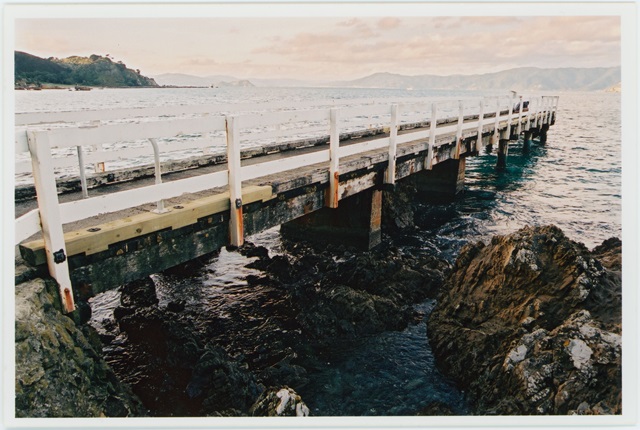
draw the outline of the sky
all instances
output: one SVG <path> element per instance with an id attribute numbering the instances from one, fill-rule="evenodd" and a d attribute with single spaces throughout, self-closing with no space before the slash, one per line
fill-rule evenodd
<path id="1" fill-rule="evenodd" d="M 141 18 L 89 18 L 15 19 L 15 49 L 43 57 L 108 55 L 134 69 L 140 69 L 143 75 L 152 77 L 165 73 L 181 73 L 199 76 L 230 75 L 239 79 L 262 78 L 279 78 L 313 80 L 351 80 L 381 71 L 409 75 L 432 74 L 440 75 L 490 73 L 516 67 L 619 67 L 621 59 L 621 33 L 620 18 L 615 16 L 443 16 L 438 17 L 376 16 L 354 16 L 324 17 Z"/>

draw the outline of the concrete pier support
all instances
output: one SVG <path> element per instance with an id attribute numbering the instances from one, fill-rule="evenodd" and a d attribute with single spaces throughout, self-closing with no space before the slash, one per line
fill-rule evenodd
<path id="1" fill-rule="evenodd" d="M 495 133 L 489 138 L 489 142 L 487 146 L 485 147 L 486 151 L 487 154 L 491 154 L 493 150 L 493 146 L 498 143 L 498 137 Z"/>
<path id="2" fill-rule="evenodd" d="M 526 130 L 525 132 L 524 130 L 523 145 L 523 152 L 527 152 L 530 150 L 532 138 L 532 131 L 528 130 Z"/>
<path id="3" fill-rule="evenodd" d="M 454 198 L 456 194 L 460 193 L 464 190 L 464 186 L 466 159 L 461 157 L 460 159 L 451 159 L 435 164 L 431 170 L 425 170 L 416 174 L 412 177 L 415 182 L 416 188 L 419 194 L 423 197 L 430 200 L 446 200 Z"/>
<path id="4" fill-rule="evenodd" d="M 370 189 L 351 197 L 341 200 L 338 207 L 334 209 L 326 207 L 285 223 L 281 225 L 281 233 L 283 237 L 295 240 L 305 240 L 320 243 L 332 243 L 348 245 L 367 250 L 371 249 L 381 243 L 382 190 Z"/>
<path id="5" fill-rule="evenodd" d="M 509 139 L 506 131 L 501 133 L 499 143 L 497 154 L 497 163 L 496 167 L 499 169 L 506 169 L 506 161 L 508 153 L 508 147 Z"/>
<path id="6" fill-rule="evenodd" d="M 543 124 L 540 129 L 539 138 L 540 144 L 542 145 L 546 144 L 547 138 L 547 133 L 549 129 L 549 124 Z"/>

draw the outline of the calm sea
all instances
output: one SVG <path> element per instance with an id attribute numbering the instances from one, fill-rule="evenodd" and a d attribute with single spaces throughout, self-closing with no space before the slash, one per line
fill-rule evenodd
<path id="1" fill-rule="evenodd" d="M 428 225 L 404 239 L 453 262 L 459 250 L 467 241 L 488 240 L 492 235 L 510 233 L 526 225 L 556 224 L 571 238 L 592 248 L 611 236 L 621 237 L 621 103 L 619 94 L 603 93 L 559 93 L 560 99 L 556 123 L 550 130 L 545 147 L 535 144 L 529 154 L 523 154 L 521 142 L 510 145 L 507 170 L 497 172 L 495 152 L 467 160 L 466 191 L 462 198 L 436 208 L 442 215 Z M 342 346 L 325 366 L 309 374 L 310 383 L 300 391 L 315 415 L 400 415 L 413 413 L 433 400 L 440 400 L 461 415 L 468 411 L 463 393 L 437 371 L 426 336 L 425 323 L 411 325 L 404 331 L 387 333 L 364 340 L 351 348 Z M 156 89 L 96 90 L 89 92 L 49 91 L 33 92 L 16 92 L 16 112 L 143 107 L 180 104 L 259 102 L 278 100 L 307 101 L 322 99 L 341 99 L 423 97 L 460 97 L 479 96 L 479 92 L 379 90 L 361 89 L 299 89 L 235 88 L 231 89 Z M 195 317 L 224 311 L 230 299 L 248 301 L 260 291 L 252 291 L 245 279 L 252 269 L 246 269 L 247 259 L 223 250 L 220 255 L 202 266 L 189 285 L 174 285 L 161 275 L 156 277 L 161 304 L 169 298 L 186 298 Z M 100 330 L 101 322 L 109 318 L 118 298 L 113 290 L 93 301 L 94 322 Z M 277 228 L 249 239 L 255 243 L 269 248 L 271 254 L 284 253 Z M 194 303 L 189 290 L 205 290 L 200 303 Z M 430 301 L 416 305 L 419 310 L 428 313 L 435 303 Z"/>

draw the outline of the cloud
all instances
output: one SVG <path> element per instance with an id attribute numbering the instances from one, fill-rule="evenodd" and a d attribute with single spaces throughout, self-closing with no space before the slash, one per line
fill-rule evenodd
<path id="1" fill-rule="evenodd" d="M 387 30 L 394 29 L 400 26 L 401 22 L 402 21 L 398 18 L 394 17 L 387 17 L 380 19 L 377 23 L 377 27 L 382 30 Z"/>
<path id="2" fill-rule="evenodd" d="M 212 66 L 220 64 L 213 58 L 202 57 L 198 57 L 196 58 L 190 58 L 185 60 L 180 63 L 187 66 L 198 66 L 196 67 L 205 66 Z"/>

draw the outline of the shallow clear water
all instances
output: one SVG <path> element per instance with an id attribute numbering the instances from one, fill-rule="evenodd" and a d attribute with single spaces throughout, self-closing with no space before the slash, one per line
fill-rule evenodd
<path id="1" fill-rule="evenodd" d="M 507 170 L 496 171 L 496 153 L 470 158 L 467 162 L 465 194 L 454 202 L 440 205 L 436 217 L 421 229 L 398 239 L 400 246 L 412 246 L 452 260 L 467 241 L 487 240 L 493 235 L 510 233 L 526 225 L 556 224 L 571 238 L 592 248 L 611 236 L 621 236 L 621 156 L 620 95 L 607 93 L 561 93 L 556 124 L 550 128 L 547 144 L 543 147 L 535 143 L 528 154 L 523 154 L 521 141 L 510 145 Z M 300 389 L 312 412 L 319 415 L 395 415 L 412 414 L 433 400 L 442 401 L 460 415 L 467 412 L 464 396 L 435 368 L 430 348 L 426 339 L 425 324 L 421 321 L 400 332 L 389 332 L 334 350 L 330 356 L 323 358 L 325 365 L 309 372 L 310 383 Z M 255 89 L 196 90 L 98 90 L 90 92 L 20 92 L 16 93 L 17 111 L 57 110 L 152 106 L 175 103 L 193 104 L 204 103 L 285 100 L 293 101 L 334 98 L 442 96 L 473 96 L 473 93 L 338 89 Z M 155 276 L 161 305 L 171 299 L 182 298 L 187 300 L 186 312 L 205 318 L 213 314 L 221 318 L 231 312 L 238 312 L 265 292 L 248 287 L 245 278 L 256 271 L 244 267 L 251 259 L 224 251 L 203 267 L 189 280 L 173 285 L 170 277 Z M 118 293 L 109 292 L 93 300 L 94 322 L 99 328 L 112 317 L 111 310 L 117 303 Z M 278 230 L 273 229 L 250 239 L 256 244 L 268 247 L 271 255 L 282 252 Z M 417 304 L 417 309 L 428 314 L 434 302 Z"/>

